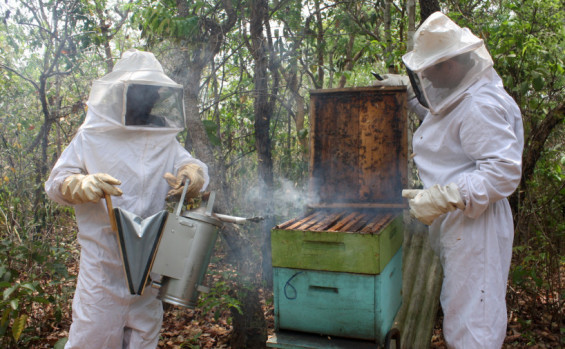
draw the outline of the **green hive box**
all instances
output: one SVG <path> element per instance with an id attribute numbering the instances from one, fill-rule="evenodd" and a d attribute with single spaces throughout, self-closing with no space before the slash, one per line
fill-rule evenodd
<path id="1" fill-rule="evenodd" d="M 274 268 L 274 286 L 275 330 L 293 330 L 311 333 L 376 341 L 383 344 L 402 301 L 401 289 L 402 281 L 402 249 L 399 249 L 380 275 L 368 275 L 282 268 Z"/>
<path id="2" fill-rule="evenodd" d="M 278 267 L 341 272 L 346 272 L 375 275 L 380 274 L 401 246 L 403 239 L 403 225 L 402 214 L 394 216 L 379 232 L 368 234 L 344 231 L 321 231 L 273 229 L 271 237 L 272 255 L 272 261 L 273 267 Z"/>

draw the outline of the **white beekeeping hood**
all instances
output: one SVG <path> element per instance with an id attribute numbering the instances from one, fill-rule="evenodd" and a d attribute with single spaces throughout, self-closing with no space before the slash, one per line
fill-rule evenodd
<path id="1" fill-rule="evenodd" d="M 436 12 L 427 18 L 425 22 L 420 26 L 414 35 L 414 49 L 403 56 L 403 61 L 409 73 L 415 91 L 421 103 L 433 113 L 440 113 L 460 97 L 468 87 L 478 80 L 485 71 L 494 64 L 482 40 L 476 36 L 467 28 L 461 28 L 449 18 L 440 12 Z M 455 57 L 461 56 L 468 53 L 469 71 L 456 87 L 442 88 L 434 87 L 431 81 L 426 77 L 425 70 Z"/>
<path id="2" fill-rule="evenodd" d="M 152 128 L 156 131 L 173 131 L 178 132 L 185 127 L 183 96 L 183 88 L 165 75 L 161 65 L 152 53 L 133 49 L 125 52 L 123 56 L 116 64 L 112 72 L 93 82 L 88 104 L 89 112 L 82 128 L 95 129 L 101 131 L 119 128 L 136 130 Z M 138 104 L 145 99 L 139 96 L 134 103 L 128 90 L 133 91 L 134 87 L 144 89 L 149 89 L 156 97 L 152 99 L 152 116 L 159 119 L 160 123 L 149 123 L 145 125 L 133 124 L 127 122 L 126 114 L 132 105 Z M 130 97 L 128 105 L 128 96 Z"/>

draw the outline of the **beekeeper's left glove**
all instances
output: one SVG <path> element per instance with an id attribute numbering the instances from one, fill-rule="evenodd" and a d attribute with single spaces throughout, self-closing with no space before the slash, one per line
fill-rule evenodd
<path id="1" fill-rule="evenodd" d="M 106 194 L 116 196 L 122 196 L 122 191 L 114 185 L 120 185 L 122 182 L 109 175 L 104 173 L 89 174 L 89 175 L 77 174 L 71 175 L 64 180 L 61 186 L 61 194 L 66 200 L 73 204 L 80 204 L 88 202 L 97 202 Z"/>
<path id="2" fill-rule="evenodd" d="M 428 189 L 422 190 L 407 189 L 402 191 L 402 197 L 409 199 L 410 211 L 411 215 L 426 225 L 431 225 L 436 218 L 446 213 L 459 209 L 464 209 L 465 205 L 456 184 L 452 183 L 446 186 L 434 185 Z"/>
<path id="3" fill-rule="evenodd" d="M 407 86 L 407 99 L 409 100 L 416 97 L 414 92 L 409 78 L 407 75 L 393 74 L 382 74 L 382 80 L 376 80 L 373 82 L 373 86 Z"/>
<path id="4" fill-rule="evenodd" d="M 202 188 L 205 182 L 203 169 L 198 165 L 193 163 L 185 165 L 179 169 L 176 176 L 171 173 L 165 173 L 163 177 L 164 177 L 172 188 L 168 193 L 167 196 L 173 196 L 180 195 L 184 188 L 183 184 L 185 179 L 189 179 L 189 186 L 187 190 L 186 198 L 192 198 L 197 196 Z"/>

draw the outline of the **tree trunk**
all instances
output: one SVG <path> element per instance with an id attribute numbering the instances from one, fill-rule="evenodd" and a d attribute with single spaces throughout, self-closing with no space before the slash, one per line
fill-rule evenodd
<path id="1" fill-rule="evenodd" d="M 354 46 L 356 35 L 351 33 L 349 36 L 348 46 L 347 44 L 346 61 L 343 71 L 352 71 L 355 63 L 363 54 L 363 50 L 359 51 L 354 57 L 353 54 Z M 347 75 L 343 74 L 340 79 L 339 86 L 341 88 L 345 87 L 346 81 L 346 76 Z"/>
<path id="2" fill-rule="evenodd" d="M 421 20 L 420 24 L 421 24 L 433 13 L 437 11 L 440 11 L 441 9 L 439 5 L 438 0 L 420 0 L 420 12 Z"/>
<path id="3" fill-rule="evenodd" d="M 264 316 L 261 311 L 261 306 L 258 293 L 247 290 L 250 284 L 257 283 L 254 279 L 259 270 L 255 270 L 250 267 L 257 264 L 252 259 L 253 253 L 250 242 L 229 224 L 225 224 L 220 233 L 222 241 L 228 249 L 228 259 L 236 265 L 238 270 L 237 287 L 232 296 L 240 301 L 243 314 L 239 314 L 236 308 L 231 309 L 234 329 L 231 336 L 232 348 L 253 348 L 256 341 L 257 323 L 265 323 Z M 201 120 L 198 106 L 199 84 L 190 83 L 201 80 L 202 69 L 195 69 L 196 64 L 180 65 L 184 77 L 188 77 L 184 83 L 188 132 L 185 147 L 209 167 L 210 184 L 207 190 L 216 192 L 216 199 L 214 207 L 215 212 L 227 214 L 232 214 L 233 206 L 227 198 L 231 197 L 230 188 L 227 184 L 225 176 L 227 172 L 225 163 L 215 158 L 213 153 L 213 149 Z M 190 58 L 181 54 L 183 63 Z M 266 332 L 262 342 L 266 343 Z"/>
<path id="4" fill-rule="evenodd" d="M 294 61 L 291 70 L 291 76 L 287 80 L 287 85 L 292 94 L 292 95 L 296 102 L 296 112 L 294 116 L 295 125 L 299 143 L 300 143 L 304 152 L 302 152 L 302 159 L 306 161 L 306 157 L 308 146 L 308 137 L 301 137 L 302 132 L 303 134 L 306 113 L 305 102 L 304 97 L 300 95 L 299 88 L 300 90 L 298 75 L 298 71 L 296 61 Z"/>
<path id="5" fill-rule="evenodd" d="M 526 142 L 522 162 L 522 175 L 519 190 L 513 193 L 509 200 L 513 213 L 519 213 L 520 193 L 528 190 L 528 182 L 532 179 L 536 165 L 542 154 L 546 141 L 552 132 L 565 118 L 565 103 L 561 103 L 559 106 L 549 112 L 543 120 L 537 127 L 533 128 Z"/>
<path id="6" fill-rule="evenodd" d="M 235 307 L 230 309 L 233 319 L 233 331 L 230 340 L 230 347 L 234 349 L 258 349 L 265 348 L 267 339 L 267 326 L 263 311 L 261 306 L 259 290 L 261 288 L 260 281 L 256 276 L 260 271 L 260 265 L 250 258 L 254 253 L 252 243 L 243 238 L 236 241 L 242 244 L 237 248 L 238 254 L 237 258 L 238 272 L 236 289 L 231 291 L 233 297 L 238 299 L 242 305 L 242 310 L 241 314 Z"/>
<path id="7" fill-rule="evenodd" d="M 536 164 L 542 154 L 546 141 L 556 126 L 564 120 L 565 116 L 565 103 L 562 102 L 558 107 L 549 112 L 543 120 L 530 134 L 528 141 L 527 140 L 528 145 L 525 149 L 523 160 L 521 185 L 525 187 L 528 181 L 532 178 Z"/>
<path id="8" fill-rule="evenodd" d="M 416 9 L 415 0 L 408 0 L 407 2 L 407 6 L 408 28 L 407 47 L 407 51 L 411 51 L 413 48 L 413 36 L 415 32 L 415 25 Z"/>
<path id="9" fill-rule="evenodd" d="M 384 12 L 384 26 L 386 46 L 385 51 L 386 59 L 389 63 L 387 69 L 388 73 L 395 73 L 394 60 L 392 59 L 393 49 L 392 40 L 391 21 L 392 23 L 391 14 L 391 0 L 387 0 L 385 3 Z"/>
<path id="10" fill-rule="evenodd" d="M 317 77 L 313 82 L 316 89 L 320 89 L 323 88 L 324 78 L 324 64 L 325 44 L 324 35 L 323 22 L 320 5 L 320 0 L 314 0 L 316 12 L 315 11 L 316 21 L 317 55 L 317 67 L 318 73 Z"/>
<path id="11" fill-rule="evenodd" d="M 268 19 L 268 3 L 264 0 L 253 0 L 251 4 L 250 33 L 252 55 L 254 60 L 254 119 L 254 124 L 256 147 L 258 158 L 258 176 L 263 194 L 258 203 L 264 213 L 263 232 L 264 236 L 262 252 L 263 278 L 268 282 L 272 282 L 270 243 L 270 230 L 273 225 L 273 168 L 271 152 L 270 123 L 272 112 L 272 105 L 269 100 L 268 67 L 269 60 L 268 44 L 263 34 L 264 24 Z"/>
<path id="12" fill-rule="evenodd" d="M 229 187 L 226 183 L 225 176 L 227 172 L 225 164 L 214 157 L 213 147 L 208 137 L 200 116 L 199 103 L 200 82 L 204 68 L 211 63 L 219 50 L 223 41 L 223 33 L 227 32 L 235 23 L 235 11 L 232 7 L 231 1 L 223 0 L 222 4 L 229 17 L 221 26 L 207 19 L 203 19 L 206 29 L 199 42 L 185 42 L 180 44 L 181 49 L 175 53 L 174 74 L 176 80 L 183 85 L 185 89 L 184 93 L 187 133 L 185 148 L 195 156 L 207 164 L 209 169 L 210 181 L 209 189 L 217 192 L 214 210 L 219 213 L 231 213 L 233 209 L 229 197 Z M 234 330 L 231 336 L 232 348 L 263 348 L 267 338 L 265 320 L 259 299 L 258 287 L 248 287 L 254 283 L 256 272 L 249 269 L 249 265 L 257 265 L 251 259 L 253 255 L 250 251 L 250 243 L 227 223 L 221 231 L 221 238 L 229 250 L 228 258 L 236 263 L 238 271 L 237 288 L 233 296 L 240 300 L 242 314 L 232 308 Z M 180 15 L 187 16 L 189 10 L 187 1 L 178 0 L 177 4 Z"/>

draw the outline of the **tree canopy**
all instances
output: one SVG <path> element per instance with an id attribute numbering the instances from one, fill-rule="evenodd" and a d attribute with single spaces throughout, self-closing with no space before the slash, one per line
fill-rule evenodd
<path id="1" fill-rule="evenodd" d="M 75 251 L 73 210 L 47 201 L 42 187 L 49 171 L 85 117 L 91 81 L 107 73 L 125 50 L 135 48 L 154 52 L 172 78 L 183 86 L 188 129 L 179 136 L 188 150 L 211 166 L 211 189 L 221 193 L 220 211 L 232 214 L 266 216 L 265 224 L 244 229 L 228 228 L 222 235 L 227 253 L 235 256 L 241 288 L 261 284 L 260 274 L 269 283 L 269 228 L 303 210 L 308 177 L 309 90 L 372 85 L 373 73 L 404 73 L 401 57 L 411 45 L 412 24 L 420 22 L 426 0 L 414 8 L 414 1 L 226 0 L 187 1 L 183 0 L 13 0 L 0 3 L 0 126 L 1 130 L 0 205 L 0 233 L 2 237 L 0 264 L 0 286 L 5 295 L 1 303 L 0 343 L 10 346 L 35 343 L 46 328 L 37 323 L 58 324 L 67 310 L 71 288 L 60 280 L 69 278 L 69 256 Z M 444 1 L 434 4 L 450 17 L 483 38 L 506 88 L 521 108 L 526 134 L 522 182 L 511 200 L 516 222 L 515 254 L 511 274 L 516 298 L 544 294 L 544 307 L 558 325 L 563 323 L 563 288 L 565 213 L 565 151 L 564 147 L 565 79 L 565 5 L 559 0 Z M 50 304 L 49 311 L 40 317 L 34 310 L 37 304 Z"/>

